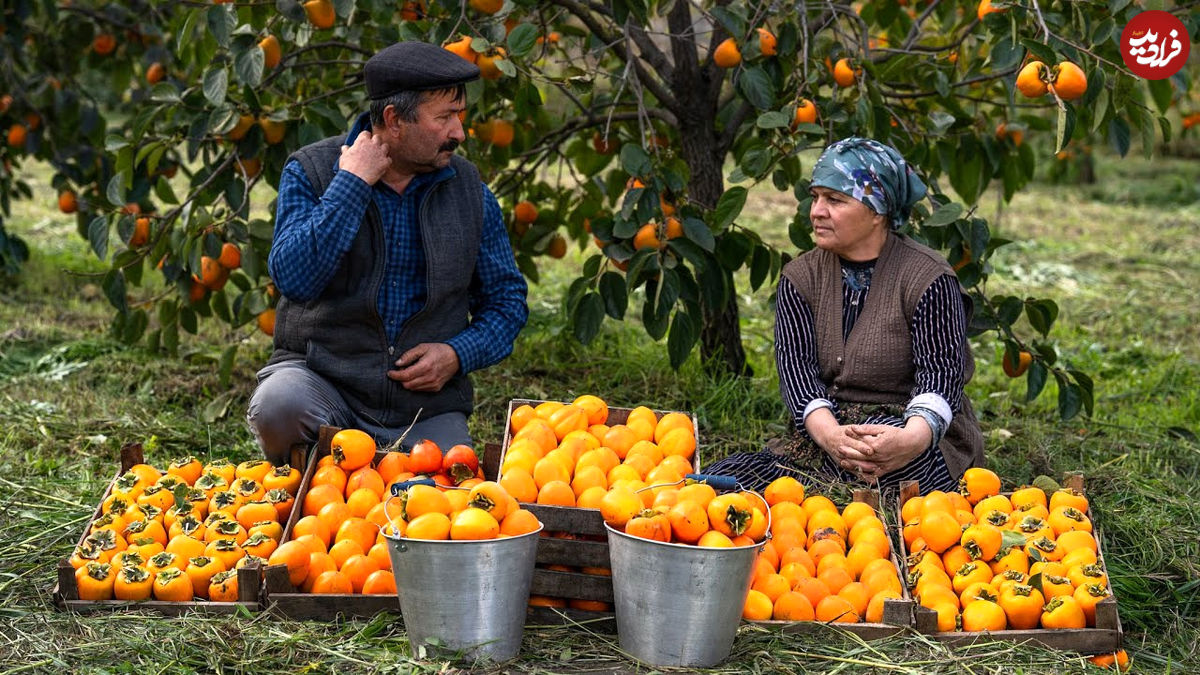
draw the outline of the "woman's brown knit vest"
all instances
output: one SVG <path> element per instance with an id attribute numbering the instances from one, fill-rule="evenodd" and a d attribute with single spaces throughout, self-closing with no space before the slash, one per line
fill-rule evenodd
<path id="1" fill-rule="evenodd" d="M 842 316 L 843 282 L 840 262 L 836 254 L 822 249 L 808 251 L 786 265 L 782 273 L 797 289 L 813 311 L 818 345 L 818 359 L 822 381 L 826 384 L 828 398 L 851 402 L 907 403 L 915 386 L 911 326 L 917 303 L 933 281 L 943 274 L 953 274 L 953 270 L 936 252 L 902 235 L 892 234 L 887 238 L 872 275 L 871 288 L 865 305 L 846 341 L 842 336 Z M 961 409 L 955 416 L 940 446 L 951 476 L 961 476 L 966 468 L 983 464 L 983 438 L 970 403 L 964 395 Z M 964 384 L 973 376 L 974 364 L 968 345 L 965 351 Z M 973 304 L 964 290 L 962 297 L 969 321 Z"/>

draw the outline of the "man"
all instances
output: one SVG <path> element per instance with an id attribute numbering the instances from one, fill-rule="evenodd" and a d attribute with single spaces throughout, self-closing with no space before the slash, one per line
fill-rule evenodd
<path id="1" fill-rule="evenodd" d="M 479 77 L 479 68 L 436 45 L 405 41 L 384 49 L 368 61 L 363 72 L 371 109 L 359 117 L 347 136 L 327 139 L 298 150 L 287 160 L 280 182 L 274 240 L 269 259 L 270 274 L 282 297 L 277 308 L 273 355 L 260 373 L 246 416 L 267 460 L 287 462 L 293 443 L 313 444 L 320 424 L 362 429 L 385 445 L 405 433 L 405 447 L 427 437 L 443 448 L 471 441 L 466 423 L 474 401 L 468 373 L 500 361 L 511 353 L 513 341 L 527 319 L 526 283 L 516 267 L 498 203 L 473 165 L 453 152 L 466 137 L 459 117 L 465 108 L 465 83 Z"/>

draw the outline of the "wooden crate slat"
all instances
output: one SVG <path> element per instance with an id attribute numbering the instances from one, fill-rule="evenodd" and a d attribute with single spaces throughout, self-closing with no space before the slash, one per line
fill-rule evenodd
<path id="1" fill-rule="evenodd" d="M 532 504 L 523 504 L 522 508 L 531 511 L 545 526 L 545 532 L 563 531 L 578 535 L 595 535 L 607 537 L 602 516 L 598 510 L 573 507 L 555 506 Z"/>
<path id="2" fill-rule="evenodd" d="M 610 563 L 608 544 L 604 542 L 593 542 L 540 537 L 537 552 L 537 562 L 545 564 L 559 564 L 577 567 L 608 567 Z"/>
<path id="3" fill-rule="evenodd" d="M 585 600 L 592 600 L 613 603 L 613 589 L 611 578 L 602 576 L 542 569 L 536 569 L 531 584 L 531 594 Z"/>
<path id="4" fill-rule="evenodd" d="M 611 612 L 600 612 L 576 609 L 568 607 L 558 608 L 532 606 L 527 609 L 527 620 L 526 625 L 532 626 L 547 625 L 559 625 L 572 624 L 589 631 L 609 634 L 616 634 L 616 626 L 615 615 Z"/>

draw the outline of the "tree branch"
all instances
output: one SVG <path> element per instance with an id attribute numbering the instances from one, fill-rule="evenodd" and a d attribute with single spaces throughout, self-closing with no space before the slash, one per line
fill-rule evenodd
<path id="1" fill-rule="evenodd" d="M 670 61 L 646 33 L 641 25 L 630 25 L 629 30 L 630 37 L 639 48 L 644 58 L 664 80 L 669 81 L 673 78 L 673 72 L 674 68 Z"/>
<path id="2" fill-rule="evenodd" d="M 1020 64 L 1003 71 L 995 72 L 949 83 L 951 88 L 955 88 L 965 86 L 976 83 L 990 81 L 1003 78 L 1015 73 L 1019 70 Z M 881 94 L 890 98 L 910 99 L 921 98 L 940 95 L 937 91 L 915 92 L 910 93 L 884 89 L 881 87 Z"/>
<path id="3" fill-rule="evenodd" d="M 662 109 L 652 108 L 647 110 L 636 110 L 621 112 L 610 112 L 602 115 L 593 113 L 566 119 L 558 128 L 543 135 L 539 143 L 514 158 L 519 163 L 516 168 L 506 173 L 503 179 L 494 188 L 494 192 L 498 195 L 506 194 L 525 182 L 548 157 L 571 136 L 587 128 L 597 127 L 612 121 L 625 121 L 640 120 L 645 114 L 674 125 L 674 120 L 670 113 Z"/>
<path id="4" fill-rule="evenodd" d="M 742 124 L 753 110 L 753 106 L 747 101 L 743 100 L 740 106 L 730 117 L 725 127 L 722 131 L 719 137 L 719 146 L 722 156 L 731 147 L 738 131 Z"/>
<path id="5" fill-rule="evenodd" d="M 639 81 L 654 95 L 661 105 L 670 108 L 676 108 L 678 103 L 670 90 L 650 72 L 636 55 L 631 54 L 622 42 L 624 34 L 620 39 L 597 21 L 590 8 L 581 4 L 575 0 L 552 0 L 557 4 L 564 8 L 578 19 L 594 34 L 610 47 L 622 61 L 632 66 Z"/>

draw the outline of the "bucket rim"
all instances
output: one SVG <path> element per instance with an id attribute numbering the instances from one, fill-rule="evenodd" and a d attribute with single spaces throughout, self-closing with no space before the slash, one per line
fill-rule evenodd
<path id="1" fill-rule="evenodd" d="M 769 535 L 761 541 L 747 545 L 717 548 L 713 547 L 700 547 L 696 545 L 672 542 L 663 542 L 634 536 L 617 529 L 605 522 L 604 526 L 609 533 L 618 535 L 623 538 L 637 542 L 657 545 L 672 548 L 693 551 L 736 552 L 762 547 L 770 539 Z"/>
<path id="2" fill-rule="evenodd" d="M 539 526 L 536 530 L 518 535 L 488 539 L 462 540 L 450 540 L 452 539 L 439 540 L 421 539 L 382 533 L 387 540 L 398 543 L 441 544 L 450 545 L 479 544 L 495 544 L 510 541 L 520 540 L 526 537 L 537 536 L 544 530 L 545 525 L 539 521 Z"/>

